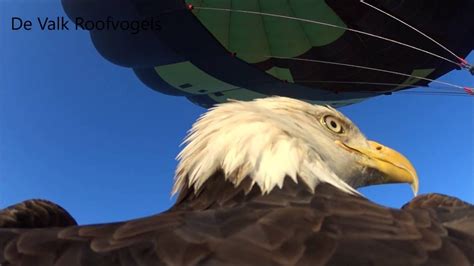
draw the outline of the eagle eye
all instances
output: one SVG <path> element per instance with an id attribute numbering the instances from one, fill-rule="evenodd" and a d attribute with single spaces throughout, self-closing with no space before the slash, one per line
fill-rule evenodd
<path id="1" fill-rule="evenodd" d="M 340 134 L 344 133 L 344 129 L 340 120 L 333 116 L 329 115 L 322 117 L 322 124 L 326 126 L 328 129 L 334 133 Z"/>

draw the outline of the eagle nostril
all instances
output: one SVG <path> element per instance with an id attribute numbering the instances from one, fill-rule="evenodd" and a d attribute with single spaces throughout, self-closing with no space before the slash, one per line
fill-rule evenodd
<path id="1" fill-rule="evenodd" d="M 382 145 L 381 147 L 380 145 L 376 147 L 376 150 L 380 151 L 381 149 L 382 151 Z"/>

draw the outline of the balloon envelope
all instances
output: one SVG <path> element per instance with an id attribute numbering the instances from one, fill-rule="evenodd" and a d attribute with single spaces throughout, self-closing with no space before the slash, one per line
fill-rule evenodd
<path id="1" fill-rule="evenodd" d="M 338 106 L 359 102 L 367 98 L 428 84 L 430 79 L 435 79 L 456 68 L 456 64 L 418 50 L 386 40 L 391 39 L 455 61 L 455 56 L 424 36 L 396 20 L 364 4 L 359 0 L 197 0 L 106 0 L 96 1 L 74 0 L 61 0 L 66 11 L 73 21 L 90 21 L 90 30 L 92 41 L 102 56 L 116 64 L 132 68 L 141 81 L 151 88 L 165 94 L 186 96 L 193 102 L 206 107 L 231 99 L 246 100 L 273 95 L 279 95 Z M 447 1 L 443 0 L 418 0 L 414 1 L 380 0 L 367 2 L 413 26 L 434 39 L 461 57 L 465 56 L 474 48 L 474 24 L 470 21 L 474 10 L 474 2 L 470 0 Z M 134 30 L 134 23 L 146 23 L 148 30 Z M 114 26 L 129 24 L 126 29 Z"/>

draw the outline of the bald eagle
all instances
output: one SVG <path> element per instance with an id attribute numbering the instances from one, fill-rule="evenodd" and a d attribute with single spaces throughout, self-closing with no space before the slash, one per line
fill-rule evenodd
<path id="1" fill-rule="evenodd" d="M 418 180 L 415 169 L 403 155 L 381 144 L 367 140 L 355 125 L 341 113 L 331 107 L 315 105 L 283 97 L 274 97 L 248 102 L 229 102 L 213 108 L 196 122 L 185 141 L 187 145 L 179 155 L 173 192 L 178 194 L 177 201 L 169 210 L 157 215 L 120 223 L 79 226 L 65 210 L 51 202 L 40 200 L 31 200 L 9 207 L 0 212 L 0 261 L 1 265 L 232 265 L 441 265 L 471 266 L 474 262 L 474 206 L 451 197 L 435 194 L 419 196 L 400 209 L 390 209 L 371 202 L 358 192 L 357 188 L 374 184 L 407 183 L 417 192 Z"/>

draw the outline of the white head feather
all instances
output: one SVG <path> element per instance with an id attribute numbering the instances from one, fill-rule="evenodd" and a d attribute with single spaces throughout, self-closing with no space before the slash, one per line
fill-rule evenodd
<path id="1" fill-rule="evenodd" d="M 329 113 L 345 120 L 352 130 L 356 132 L 356 141 L 366 141 L 355 126 L 339 112 L 329 107 L 311 104 L 290 98 L 280 97 L 273 97 L 246 102 L 234 101 L 216 106 L 203 115 L 193 126 L 185 142 L 186 146 L 177 157 L 179 164 L 177 168 L 173 193 L 180 191 L 185 187 L 194 187 L 196 192 L 216 171 L 222 171 L 226 179 L 236 186 L 245 178 L 251 178 L 253 183 L 258 185 L 263 193 L 268 193 L 275 187 L 282 187 L 285 177 L 289 177 L 297 182 L 297 176 L 311 188 L 315 188 L 318 183 L 326 182 L 346 192 L 356 194 L 356 190 L 348 184 L 346 178 L 340 178 L 339 174 L 343 176 L 350 176 L 349 172 L 364 171 L 346 163 L 352 160 L 348 154 L 335 145 L 330 133 L 322 127 L 319 117 L 322 113 Z"/>

